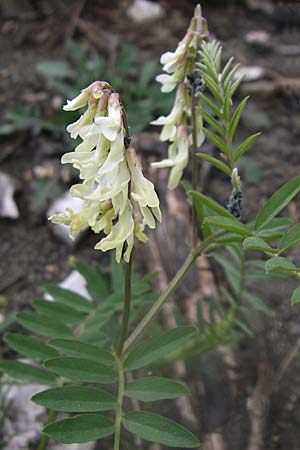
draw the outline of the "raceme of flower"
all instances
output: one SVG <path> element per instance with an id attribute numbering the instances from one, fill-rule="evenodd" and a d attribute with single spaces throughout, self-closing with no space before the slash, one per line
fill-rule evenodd
<path id="1" fill-rule="evenodd" d="M 70 236 L 73 240 L 81 230 L 90 227 L 96 233 L 104 232 L 105 236 L 96 244 L 95 248 L 104 251 L 116 249 L 116 259 L 119 263 L 123 255 L 125 262 L 129 261 L 134 242 L 134 237 L 143 242 L 148 241 L 144 231 L 146 225 L 154 229 L 156 224 L 155 219 L 161 221 L 161 215 L 159 207 L 159 200 L 152 183 L 144 177 L 141 166 L 137 160 L 134 149 L 126 147 L 128 137 L 127 122 L 125 118 L 125 113 L 118 94 L 112 88 L 107 82 L 97 81 L 81 91 L 79 95 L 64 106 L 65 111 L 74 111 L 87 105 L 87 109 L 79 119 L 68 126 L 67 130 L 75 140 L 78 136 L 83 140 L 73 151 L 63 155 L 61 163 L 71 163 L 79 172 L 79 178 L 83 181 L 72 186 L 70 190 L 72 196 L 86 200 L 83 208 L 75 213 L 71 208 L 67 208 L 65 213 L 52 215 L 49 220 L 57 224 L 62 223 L 70 226 Z"/>
<path id="2" fill-rule="evenodd" d="M 197 53 L 197 18 L 194 16 L 186 34 L 174 52 L 167 52 L 161 56 L 161 62 L 163 65 L 163 69 L 167 74 L 158 75 L 156 79 L 163 84 L 161 88 L 162 92 L 170 92 L 177 86 L 176 96 L 174 105 L 169 115 L 160 117 L 151 123 L 154 125 L 163 125 L 160 137 L 161 141 L 171 141 L 168 151 L 168 158 L 160 162 L 156 162 L 151 165 L 159 168 L 168 167 L 172 167 L 168 185 L 169 189 L 174 189 L 179 183 L 182 177 L 183 171 L 187 165 L 189 160 L 189 143 L 191 143 L 191 135 L 187 140 L 188 132 L 188 125 L 191 120 L 191 114 L 190 75 L 194 70 L 195 60 Z M 196 113 L 197 145 L 199 148 L 204 140 L 203 126 L 202 117 L 199 111 L 199 99 L 196 97 Z"/>

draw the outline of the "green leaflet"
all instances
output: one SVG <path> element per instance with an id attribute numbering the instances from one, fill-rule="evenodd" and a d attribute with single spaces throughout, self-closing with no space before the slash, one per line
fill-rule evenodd
<path id="1" fill-rule="evenodd" d="M 247 291 L 243 293 L 243 299 L 249 303 L 257 310 L 262 312 L 267 315 L 272 315 L 272 312 L 268 306 L 259 298 L 255 295 Z"/>
<path id="2" fill-rule="evenodd" d="M 86 281 L 86 287 L 89 293 L 93 299 L 97 301 L 104 300 L 109 295 L 109 291 L 105 281 L 102 276 L 99 269 L 93 267 L 89 265 L 82 261 L 76 260 L 75 259 L 74 266 L 85 279 Z"/>
<path id="3" fill-rule="evenodd" d="M 68 339 L 51 339 L 48 344 L 53 347 L 64 353 L 64 355 L 73 357 L 73 356 L 95 361 L 100 362 L 105 365 L 111 365 L 114 363 L 114 359 L 111 353 L 94 345 L 78 340 Z"/>
<path id="4" fill-rule="evenodd" d="M 218 148 L 226 155 L 228 156 L 230 154 L 230 150 L 221 138 L 219 138 L 216 134 L 209 130 L 205 128 L 203 130 L 206 135 L 210 141 L 212 141 L 216 146 Z"/>
<path id="5" fill-rule="evenodd" d="M 148 441 L 157 443 L 173 447 L 188 448 L 196 447 L 200 445 L 199 440 L 188 430 L 174 421 L 153 413 L 144 411 L 126 413 L 122 420 L 124 427 L 130 432 Z"/>
<path id="6" fill-rule="evenodd" d="M 83 443 L 103 438 L 114 433 L 114 422 L 109 418 L 99 414 L 81 414 L 81 415 L 51 423 L 43 429 L 43 433 L 49 437 L 66 444 L 77 443 Z"/>
<path id="7" fill-rule="evenodd" d="M 293 292 L 291 299 L 291 304 L 294 305 L 300 303 L 300 288 L 298 288 L 300 287 L 296 288 Z"/>
<path id="8" fill-rule="evenodd" d="M 33 337 L 20 334 L 16 333 L 11 333 L 9 332 L 4 335 L 3 339 L 6 344 L 11 348 L 20 354 L 34 359 L 40 359 L 42 360 L 56 357 L 58 355 L 57 351 L 41 341 Z"/>
<path id="9" fill-rule="evenodd" d="M 116 376 L 114 370 L 110 367 L 100 363 L 92 361 L 88 361 L 82 358 L 64 357 L 53 358 L 44 362 L 45 367 L 50 369 L 59 375 L 65 377 L 74 381 L 95 383 L 108 384 L 112 383 L 116 380 Z"/>
<path id="10" fill-rule="evenodd" d="M 76 324 L 84 321 L 85 318 L 83 314 L 76 310 L 64 304 L 54 301 L 48 301 L 44 299 L 36 299 L 31 302 L 33 307 L 38 313 L 42 314 L 47 315 L 50 321 L 54 321 L 58 320 L 60 322 L 67 324 Z"/>
<path id="11" fill-rule="evenodd" d="M 243 248 L 246 250 L 256 250 L 268 253 L 274 253 L 274 254 L 278 253 L 278 249 L 273 248 L 267 243 L 262 239 L 258 237 L 250 237 L 246 239 L 245 239 L 243 243 Z"/>
<path id="12" fill-rule="evenodd" d="M 244 154 L 255 139 L 257 137 L 262 133 L 257 133 L 250 136 L 241 143 L 235 151 L 233 157 L 235 163 L 243 154 Z"/>
<path id="13" fill-rule="evenodd" d="M 284 257 L 275 257 L 268 260 L 265 265 L 265 269 L 267 273 L 268 273 L 272 271 L 282 271 L 293 272 L 297 270 L 297 268 L 288 258 Z"/>
<path id="14" fill-rule="evenodd" d="M 56 378 L 54 375 L 43 369 L 32 365 L 23 363 L 16 361 L 7 360 L 5 361 L 0 361 L 0 369 L 2 369 L 10 376 L 15 379 L 19 381 L 36 384 L 50 385 L 56 383 Z"/>
<path id="15" fill-rule="evenodd" d="M 231 174 L 230 168 L 223 162 L 216 158 L 209 155 L 208 154 L 199 152 L 200 153 L 196 153 L 196 157 L 197 156 L 200 158 L 205 160 L 217 168 L 225 173 L 230 176 Z"/>
<path id="16" fill-rule="evenodd" d="M 190 191 L 189 193 L 193 198 L 195 202 L 203 203 L 204 204 L 219 215 L 233 219 L 235 219 L 234 218 L 230 212 L 225 208 L 214 200 L 207 196 L 202 193 L 194 191 Z"/>
<path id="17" fill-rule="evenodd" d="M 65 386 L 46 390 L 37 394 L 32 397 L 32 401 L 38 404 L 55 411 L 68 412 L 90 412 L 112 410 L 115 406 L 115 400 L 112 395 L 102 390 L 91 387 L 86 387 L 80 386 L 76 387 L 70 386 Z"/>
<path id="18" fill-rule="evenodd" d="M 229 127 L 229 132 L 230 136 L 233 136 L 235 132 L 240 119 L 242 113 L 244 109 L 249 98 L 249 96 L 247 97 L 245 97 L 240 103 L 235 110 L 231 119 Z"/>
<path id="19" fill-rule="evenodd" d="M 195 335 L 197 329 L 192 326 L 182 326 L 169 330 L 156 336 L 151 337 L 143 341 L 134 349 L 129 353 L 125 361 L 125 370 L 132 370 L 147 366 L 162 358 L 190 339 L 191 337 Z"/>
<path id="20" fill-rule="evenodd" d="M 204 223 L 218 227 L 244 236 L 251 236 L 252 234 L 245 226 L 245 225 L 236 219 L 227 217 L 213 216 L 208 216 L 204 221 Z"/>
<path id="21" fill-rule="evenodd" d="M 282 238 L 279 243 L 278 247 L 281 253 L 282 252 L 286 250 L 296 244 L 300 242 L 300 224 L 297 224 L 291 228 Z"/>
<path id="22" fill-rule="evenodd" d="M 55 300 L 82 312 L 91 312 L 94 308 L 92 302 L 86 299 L 80 295 L 70 290 L 59 287 L 54 285 L 46 284 L 44 287 L 45 292 L 51 295 Z"/>
<path id="23" fill-rule="evenodd" d="M 271 197 L 265 204 L 258 214 L 256 218 L 255 227 L 256 232 L 261 229 L 267 225 L 293 198 L 300 190 L 300 176 L 296 176 L 276 191 Z"/>
<path id="24" fill-rule="evenodd" d="M 17 322 L 25 328 L 32 332 L 46 336 L 53 337 L 72 337 L 72 330 L 67 326 L 60 322 L 54 321 L 50 321 L 47 315 L 40 314 L 32 312 L 21 312 L 16 315 Z"/>
<path id="25" fill-rule="evenodd" d="M 149 376 L 144 378 L 138 379 L 130 383 L 126 386 L 125 393 L 126 396 L 141 401 L 148 402 L 166 399 L 173 399 L 183 395 L 190 395 L 190 393 L 186 386 L 171 379 L 160 377 L 153 377 Z"/>

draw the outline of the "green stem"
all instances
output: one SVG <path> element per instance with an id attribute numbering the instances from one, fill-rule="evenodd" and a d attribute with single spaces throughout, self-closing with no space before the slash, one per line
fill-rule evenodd
<path id="1" fill-rule="evenodd" d="M 198 159 L 196 155 L 198 147 L 197 142 L 197 133 L 196 110 L 196 86 L 194 82 L 193 82 L 191 98 L 191 114 L 192 136 L 192 190 L 197 192 L 198 186 Z M 202 24 L 202 13 L 200 4 L 198 4 L 195 11 L 196 27 L 196 31 L 197 35 L 196 40 L 196 54 L 197 56 L 200 49 L 201 42 Z M 198 240 L 198 224 L 195 204 L 195 200 L 193 200 L 192 209 L 192 249 L 196 248 Z M 195 77 L 197 71 L 197 57 L 196 55 L 194 62 L 193 72 Z"/>
<path id="2" fill-rule="evenodd" d="M 130 311 L 131 293 L 131 283 L 132 261 L 132 256 L 130 256 L 129 262 L 125 266 L 125 275 L 124 296 L 124 300 L 123 315 L 120 333 L 116 347 L 116 355 L 119 356 L 123 353 L 122 352 L 126 336 L 128 327 Z"/>
<path id="3" fill-rule="evenodd" d="M 152 306 L 148 312 L 126 340 L 123 349 L 123 353 L 127 352 L 132 345 L 136 340 L 144 331 L 149 324 L 159 311 L 162 306 L 169 298 L 173 293 L 181 282 L 190 268 L 193 264 L 197 257 L 204 253 L 216 240 L 226 234 L 226 230 L 222 230 L 213 234 L 209 237 L 195 249 L 191 252 L 183 264 L 169 284 L 166 290 L 163 292 Z"/>
<path id="4" fill-rule="evenodd" d="M 116 408 L 115 428 L 114 443 L 114 450 L 119 450 L 120 446 L 121 423 L 122 417 L 122 407 L 124 394 L 125 384 L 124 371 L 123 366 L 123 362 L 122 358 L 121 358 L 116 355 L 116 359 L 118 368 L 118 394 Z"/>
<path id="5" fill-rule="evenodd" d="M 44 434 L 42 434 L 37 450 L 46 450 L 49 438 Z M 47 424 L 51 423 L 55 418 L 57 413 L 55 412 L 57 411 L 50 410 L 48 414 L 48 417 Z"/>

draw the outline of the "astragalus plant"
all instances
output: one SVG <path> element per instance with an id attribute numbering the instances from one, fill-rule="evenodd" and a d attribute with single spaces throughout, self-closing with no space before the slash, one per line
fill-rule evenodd
<path id="1" fill-rule="evenodd" d="M 31 400 L 49 409 L 49 418 L 38 449 L 46 449 L 48 436 L 63 443 L 82 443 L 112 436 L 114 449 L 128 448 L 122 439 L 122 429 L 148 441 L 180 448 L 199 447 L 199 440 L 192 433 L 174 421 L 149 410 L 144 404 L 190 394 L 187 387 L 175 380 L 156 376 L 148 376 L 146 370 L 209 350 L 249 330 L 239 315 L 243 301 L 251 300 L 258 309 L 267 309 L 245 290 L 245 282 L 249 261 L 262 273 L 261 262 L 249 260 L 248 252 L 254 250 L 263 252 L 267 277 L 275 275 L 300 277 L 300 268 L 286 256 L 286 251 L 300 241 L 300 224 L 293 225 L 289 219 L 277 216 L 300 190 L 300 176 L 293 178 L 272 195 L 251 222 L 243 224 L 243 199 L 242 182 L 238 172 L 239 159 L 258 135 L 253 135 L 238 143 L 235 135 L 247 98 L 234 106 L 233 97 L 241 81 L 235 77 L 236 69 L 231 58 L 224 66 L 222 62 L 222 49 L 218 41 L 210 42 L 205 21 L 198 6 L 187 32 L 174 53 L 168 52 L 161 59 L 165 74 L 157 76 L 164 92 L 177 89 L 174 107 L 168 116 L 158 118 L 154 123 L 162 126 L 161 139 L 169 142 L 168 157 L 153 166 L 170 168 L 169 189 L 177 187 L 190 158 L 192 165 L 192 236 L 189 255 L 164 291 L 157 297 L 150 292 L 147 280 L 132 273 L 132 258 L 135 240 L 147 243 L 146 228 L 154 228 L 161 219 L 158 197 L 152 183 L 144 177 L 138 158 L 130 144 L 129 126 L 125 108 L 118 94 L 107 81 L 95 81 L 64 107 L 67 111 L 87 108 L 82 116 L 66 128 L 73 138 L 80 137 L 82 141 L 73 151 L 65 154 L 61 162 L 72 164 L 79 172 L 80 183 L 71 186 L 71 194 L 85 201 L 83 208 L 76 212 L 70 210 L 50 218 L 54 222 L 69 225 L 71 238 L 88 226 L 100 237 L 95 249 L 102 251 L 115 250 L 111 289 L 96 270 L 76 261 L 75 267 L 84 275 L 91 299 L 53 285 L 46 285 L 45 289 L 53 298 L 52 302 L 37 298 L 32 304 L 33 310 L 17 314 L 17 322 L 37 337 L 8 332 L 3 339 L 13 350 L 38 362 L 2 361 L 2 369 L 13 378 L 22 381 L 51 385 L 50 389 L 37 393 Z M 207 324 L 199 320 L 199 326 L 187 324 L 144 337 L 165 302 L 167 302 L 197 258 L 205 254 L 224 264 L 222 249 L 235 259 L 235 268 L 227 273 L 232 289 L 223 291 L 228 306 L 218 309 L 218 321 Z M 223 206 L 212 198 L 197 190 L 197 164 L 202 158 L 227 175 L 232 191 L 227 206 Z M 211 141 L 216 149 L 213 155 L 206 153 L 205 139 Z M 126 398 L 141 401 L 142 407 L 135 410 Z M 294 303 L 300 300 L 300 287 L 291 295 Z M 229 257 L 223 266 L 228 269 L 231 261 Z M 57 413 L 64 413 L 63 417 L 56 418 Z M 127 373 L 132 374 L 128 383 Z"/>

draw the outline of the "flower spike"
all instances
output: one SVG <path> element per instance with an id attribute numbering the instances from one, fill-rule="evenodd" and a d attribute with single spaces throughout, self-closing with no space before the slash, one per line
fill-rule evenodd
<path id="1" fill-rule="evenodd" d="M 72 186 L 70 190 L 72 196 L 86 200 L 80 212 L 74 212 L 68 207 L 65 213 L 52 215 L 49 220 L 57 224 L 62 223 L 70 226 L 70 236 L 73 240 L 81 230 L 89 227 L 96 233 L 104 232 L 105 236 L 96 244 L 95 248 L 104 251 L 116 249 L 116 259 L 119 263 L 122 258 L 128 263 L 132 250 L 135 237 L 142 242 L 147 242 L 147 237 L 144 233 L 145 225 L 155 229 L 156 220 L 161 221 L 161 216 L 158 198 L 152 183 L 144 177 L 140 164 L 137 160 L 134 150 L 126 148 L 129 141 L 127 119 L 118 94 L 112 88 L 106 81 L 96 81 L 86 88 L 82 90 L 80 94 L 64 106 L 64 110 L 71 111 L 79 109 L 87 105 L 87 109 L 77 121 L 69 125 L 67 129 L 73 139 L 79 137 L 83 140 L 73 151 L 63 155 L 61 163 L 71 163 L 73 167 L 79 170 L 79 178 L 83 181 Z M 139 207 L 143 220 L 139 221 L 135 212 L 135 205 Z"/>

